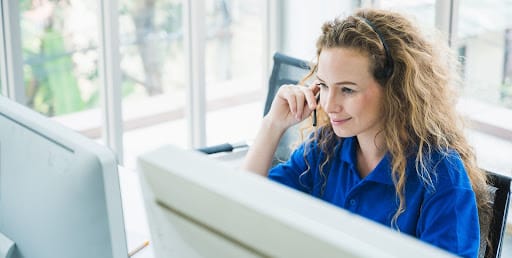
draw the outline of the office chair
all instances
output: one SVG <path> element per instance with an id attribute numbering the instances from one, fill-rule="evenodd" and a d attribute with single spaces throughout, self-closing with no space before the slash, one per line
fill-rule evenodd
<path id="1" fill-rule="evenodd" d="M 481 248 L 479 257 L 492 258 L 496 258 L 501 257 L 501 253 L 506 226 L 507 215 L 509 207 L 511 191 L 511 182 L 512 178 L 502 175 L 487 171 L 486 170 L 489 186 L 489 190 L 491 194 L 491 207 L 493 212 L 488 230 L 488 237 L 490 242 L 488 244 L 484 249 Z"/>
<path id="2" fill-rule="evenodd" d="M 268 86 L 268 90 L 265 103 L 263 115 L 264 116 L 268 113 L 275 95 L 280 87 L 285 84 L 297 84 L 300 80 L 306 76 L 310 69 L 309 64 L 305 61 L 298 59 L 276 52 L 273 57 L 273 66 Z M 275 164 L 284 160 L 288 159 L 291 151 L 290 146 L 297 139 L 299 130 L 297 128 L 291 127 L 285 133 L 281 139 L 275 154 L 273 164 Z M 224 152 L 230 152 L 240 148 L 246 148 L 249 146 L 245 141 L 240 143 L 227 143 L 196 149 L 199 151 L 208 154 L 212 154 Z"/>
<path id="3" fill-rule="evenodd" d="M 264 115 L 266 115 L 270 109 L 273 100 L 275 95 L 280 87 L 285 84 L 297 84 L 310 70 L 310 66 L 306 61 L 294 58 L 278 52 L 274 54 L 273 61 L 274 63 L 271 75 L 269 81 L 269 86 L 266 100 L 264 110 Z"/>

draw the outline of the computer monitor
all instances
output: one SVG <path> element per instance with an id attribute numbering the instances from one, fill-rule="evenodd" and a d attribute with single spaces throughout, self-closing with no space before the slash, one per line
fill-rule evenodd
<path id="1" fill-rule="evenodd" d="M 107 148 L 19 104 L 0 96 L 0 256 L 14 258 L 21 257 L 64 258 L 93 257 L 124 258 L 128 257 L 124 227 L 120 189 L 115 157 Z"/>
<path id="2" fill-rule="evenodd" d="M 155 255 L 157 258 L 170 257 L 344 257 L 453 257 L 453 255 L 435 247 L 327 203 L 249 172 L 241 171 L 201 154 L 168 145 L 138 157 L 138 165 Z"/>

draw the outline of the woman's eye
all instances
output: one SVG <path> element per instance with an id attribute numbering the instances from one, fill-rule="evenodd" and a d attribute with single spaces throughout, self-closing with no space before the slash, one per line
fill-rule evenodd
<path id="1" fill-rule="evenodd" d="M 353 89 L 345 87 L 344 87 L 341 89 L 343 93 L 350 94 L 355 92 Z"/>

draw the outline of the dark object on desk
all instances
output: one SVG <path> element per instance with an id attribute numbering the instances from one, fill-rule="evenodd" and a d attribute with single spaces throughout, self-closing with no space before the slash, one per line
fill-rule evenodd
<path id="1" fill-rule="evenodd" d="M 493 258 L 501 257 L 501 253 L 506 225 L 507 215 L 509 207 L 511 191 L 511 182 L 512 178 L 487 171 L 487 175 L 490 188 L 492 204 L 491 207 L 493 212 L 490 223 L 488 237 L 491 241 L 485 250 L 485 257 L 482 252 L 478 257 Z"/>
<path id="2" fill-rule="evenodd" d="M 307 75 L 310 70 L 310 66 L 306 61 L 295 58 L 276 52 L 273 57 L 273 67 L 269 81 L 267 94 L 264 109 L 263 116 L 268 113 L 275 95 L 280 87 L 285 84 L 296 84 Z M 286 131 L 281 140 L 274 156 L 274 163 L 288 159 L 291 151 L 290 146 L 298 137 L 298 131 L 295 127 L 291 127 Z M 244 148 L 248 147 L 248 144 L 235 144 L 226 143 L 197 149 L 199 151 L 207 154 L 211 154 L 223 152 L 230 152 L 238 148 Z"/>
<path id="3" fill-rule="evenodd" d="M 207 147 L 199 148 L 197 150 L 203 153 L 208 154 L 212 154 L 224 152 L 231 152 L 236 149 L 249 147 L 249 145 L 245 142 L 242 142 L 238 143 L 226 143 Z"/>

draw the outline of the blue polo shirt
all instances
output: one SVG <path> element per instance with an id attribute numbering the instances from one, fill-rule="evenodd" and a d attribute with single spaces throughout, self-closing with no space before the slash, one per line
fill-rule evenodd
<path id="1" fill-rule="evenodd" d="M 435 151 L 430 158 L 433 187 L 425 185 L 416 172 L 414 157 L 408 158 L 406 171 L 407 179 L 405 190 L 406 210 L 399 217 L 397 223 L 400 231 L 461 256 L 468 257 L 477 257 L 479 248 L 479 225 L 476 198 L 460 157 L 456 152 L 452 151 L 448 156 Z M 356 146 L 357 138 L 344 138 L 335 148 L 335 155 L 325 167 L 324 171 L 328 171 L 326 184 L 322 187 L 323 179 L 319 172 L 320 164 L 323 160 L 323 156 L 315 142 L 308 144 L 309 151 L 306 157 L 311 168 L 308 173 L 303 174 L 307 167 L 304 157 L 305 143 L 294 151 L 288 161 L 278 165 L 270 170 L 269 178 L 291 187 L 319 198 L 340 207 L 385 225 L 391 226 L 391 220 L 398 207 L 398 199 L 391 175 L 390 154 L 386 154 L 373 171 L 365 178 L 361 178 L 357 170 Z"/>

